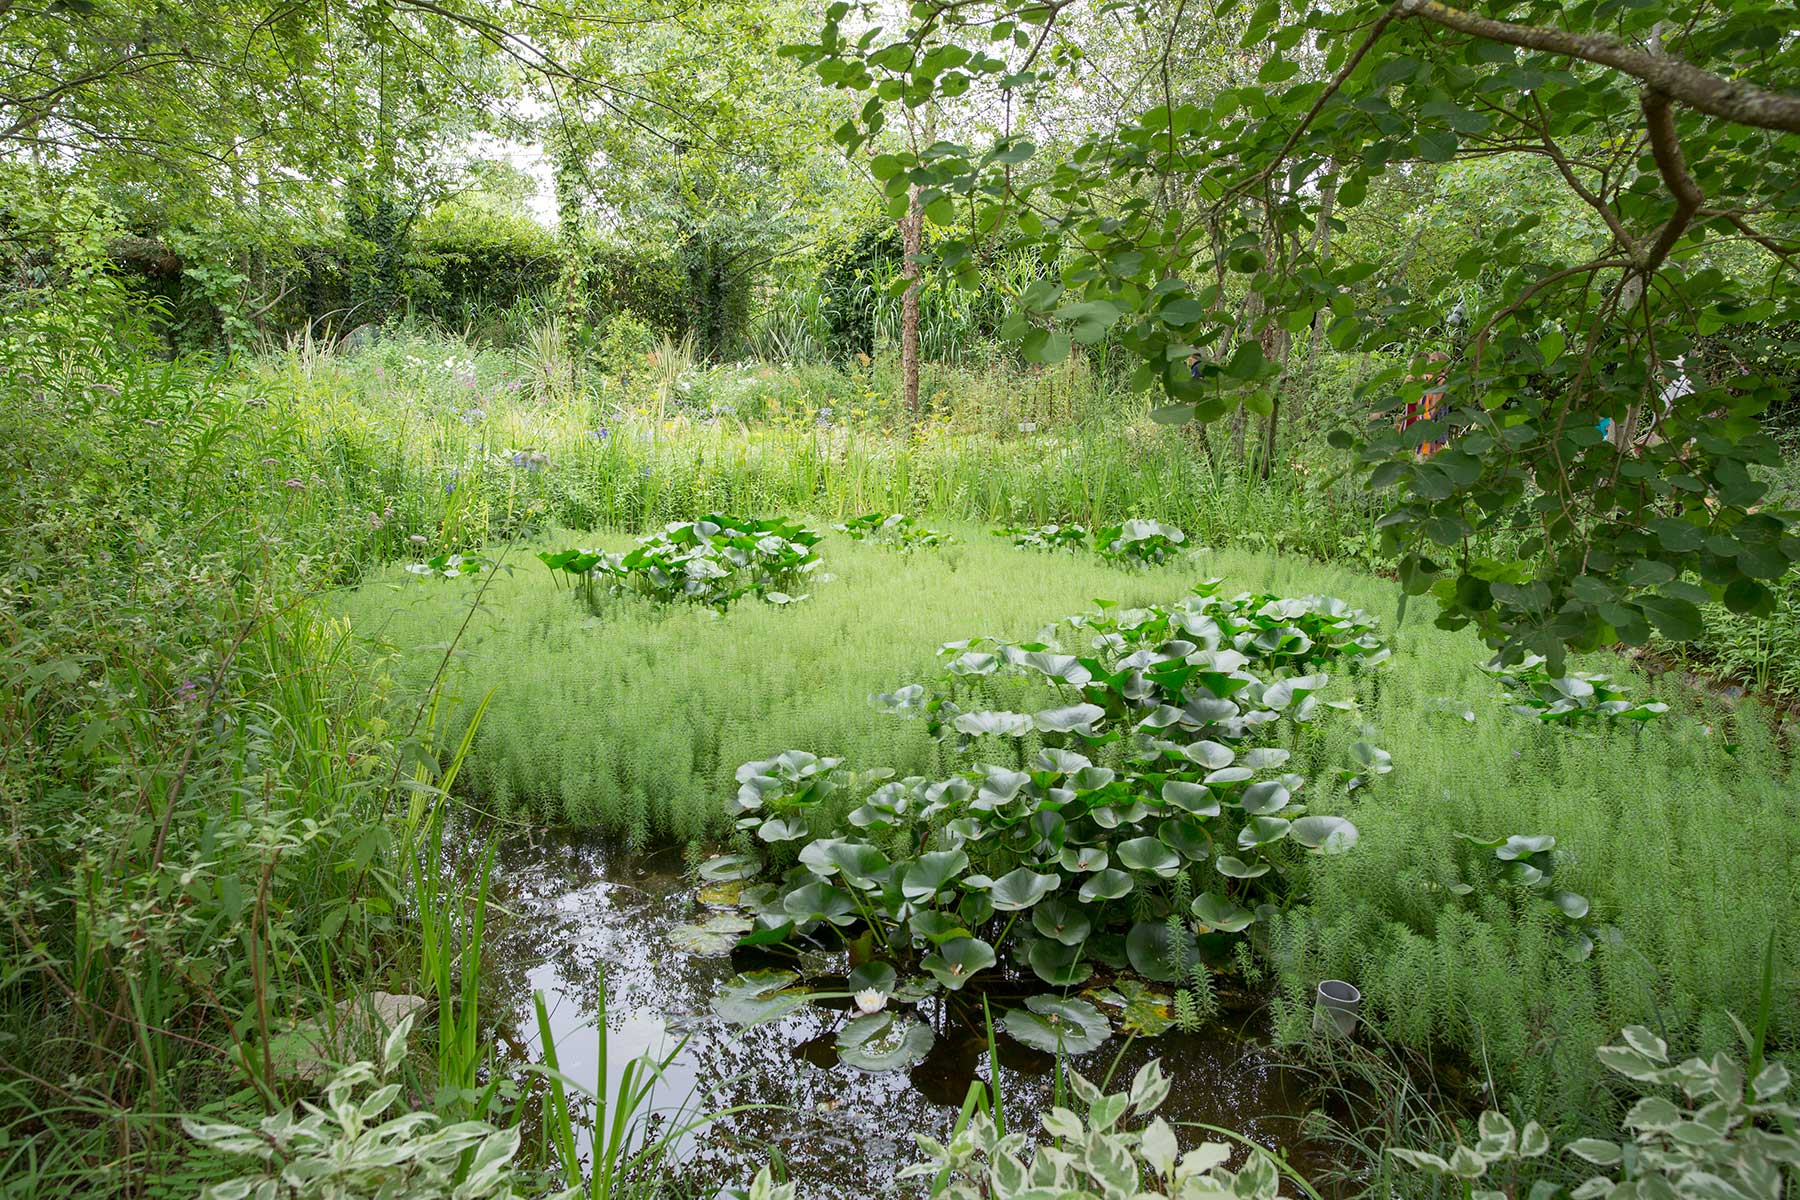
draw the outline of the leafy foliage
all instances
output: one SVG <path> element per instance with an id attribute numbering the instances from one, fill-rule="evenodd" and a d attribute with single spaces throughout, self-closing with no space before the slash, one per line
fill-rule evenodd
<path id="1" fill-rule="evenodd" d="M 834 525 L 835 529 L 856 540 L 871 540 L 888 543 L 903 551 L 919 548 L 937 549 L 952 540 L 947 534 L 924 525 L 911 515 L 902 513 L 871 513 Z"/>
<path id="2" fill-rule="evenodd" d="M 500 1130 L 479 1120 L 445 1124 L 431 1112 L 408 1112 L 382 1119 L 402 1096 L 403 1084 L 390 1081 L 402 1063 L 413 1020 L 409 1015 L 386 1038 L 381 1063 L 357 1062 L 336 1073 L 325 1087 L 323 1105 L 304 1103 L 266 1117 L 255 1129 L 183 1118 L 187 1134 L 216 1154 L 254 1161 L 255 1170 L 204 1189 L 204 1200 L 246 1200 L 251 1196 L 273 1195 L 277 1186 L 297 1200 L 323 1200 L 347 1194 L 377 1194 L 397 1200 L 433 1200 L 451 1193 L 474 1200 L 523 1194 L 525 1179 L 512 1163 L 520 1147 L 520 1129 Z"/>
<path id="3" fill-rule="evenodd" d="M 577 577 L 590 604 L 594 599 L 593 580 L 605 579 L 614 593 L 634 593 L 662 603 L 685 601 L 709 605 L 721 611 L 748 593 L 774 604 L 790 604 L 807 598 L 807 594 L 790 595 L 822 561 L 813 547 L 822 539 L 819 534 L 788 518 L 746 518 L 713 514 L 691 522 L 670 523 L 663 531 L 641 538 L 637 549 L 617 554 L 581 549 L 538 554 L 549 569 Z"/>
<path id="4" fill-rule="evenodd" d="M 1620 1139 L 1584 1137 L 1565 1142 L 1562 1152 L 1597 1170 L 1569 1193 L 1578 1200 L 1600 1200 L 1649 1195 L 1779 1196 L 1800 1176 L 1800 1141 L 1793 1133 L 1800 1109 L 1790 1094 L 1791 1074 L 1779 1061 L 1746 1065 L 1723 1052 L 1671 1065 L 1666 1042 L 1643 1026 L 1624 1029 L 1619 1042 L 1599 1048 L 1598 1060 L 1638 1096 L 1623 1120 Z M 1479 1120 L 1479 1140 L 1457 1147 L 1448 1156 L 1403 1148 L 1389 1151 L 1399 1162 L 1470 1188 L 1510 1170 L 1532 1167 L 1552 1152 L 1551 1136 L 1534 1120 L 1520 1129 L 1500 1112 L 1486 1111 Z"/>
<path id="5" fill-rule="evenodd" d="M 1590 903 L 1584 895 L 1551 886 L 1556 866 L 1556 839 L 1549 835 L 1520 836 L 1516 835 L 1490 839 L 1458 832 L 1457 839 L 1480 850 L 1492 851 L 1492 861 L 1474 867 L 1470 872 L 1479 881 L 1490 885 L 1501 882 L 1519 888 L 1524 894 L 1542 899 L 1566 922 L 1565 935 L 1568 953 L 1575 959 L 1587 958 L 1595 946 L 1589 931 Z M 1476 890 L 1476 884 L 1461 882 L 1450 886 L 1452 894 L 1467 896 Z"/>
<path id="6" fill-rule="evenodd" d="M 1569 728 L 1626 721 L 1647 722 L 1667 712 L 1669 706 L 1660 702 L 1632 702 L 1625 689 L 1602 674 L 1576 671 L 1552 678 L 1542 657 L 1533 655 L 1510 667 L 1492 661 L 1484 668 L 1506 688 L 1506 698 L 1515 712 L 1534 717 L 1545 724 Z"/>
<path id="7" fill-rule="evenodd" d="M 1099 530 L 1095 536 L 1096 549 L 1102 557 L 1127 565 L 1161 565 L 1179 554 L 1187 539 L 1183 530 L 1156 520 L 1131 519 L 1121 525 Z"/>
<path id="8" fill-rule="evenodd" d="M 771 851 L 799 842 L 795 865 L 741 895 L 760 928 L 747 942 L 842 936 L 860 925 L 898 962 L 912 959 L 944 989 L 960 990 L 1005 955 L 1052 987 L 1079 986 L 1101 965 L 1164 981 L 1185 972 L 1196 934 L 1215 944 L 1243 931 L 1285 900 L 1286 865 L 1298 854 L 1336 855 L 1355 846 L 1355 826 L 1294 799 L 1305 777 L 1283 769 L 1293 753 L 1271 737 L 1324 713 L 1325 663 L 1366 670 L 1387 658 L 1369 617 L 1337 600 L 1247 594 L 1223 600 L 1210 582 L 1171 606 L 1071 617 L 1067 626 L 1087 639 L 1086 653 L 1066 654 L 1053 644 L 966 640 L 945 645 L 946 671 L 935 696 L 915 687 L 889 697 L 889 707 L 923 717 L 934 734 L 968 750 L 1040 734 L 1049 744 L 1014 767 L 987 760 L 944 779 L 849 772 L 836 760 L 793 750 L 738 770 L 737 826 Z M 1005 1014 L 1003 1028 L 1030 1045 L 1086 1050 L 1106 1038 L 1109 1024 L 1087 1002 L 1045 1000 Z M 970 694 L 987 692 L 1002 676 L 1053 705 L 1030 711 L 964 708 Z M 1191 869 L 1205 877 L 1196 896 L 1185 888 Z"/>
<path id="9" fill-rule="evenodd" d="M 1152 1198 L 1213 1197 L 1223 1200 L 1276 1200 L 1283 1170 L 1267 1152 L 1253 1145 L 1244 1164 L 1235 1172 L 1225 1167 L 1237 1151 L 1230 1143 L 1209 1142 L 1182 1153 L 1174 1127 L 1154 1114 L 1169 1095 L 1169 1084 L 1154 1059 L 1138 1072 L 1127 1091 L 1106 1095 L 1076 1071 L 1066 1074 L 1074 1095 L 1087 1111 L 1086 1122 L 1069 1108 L 1055 1106 L 1043 1120 L 1044 1133 L 1056 1141 L 1027 1153 L 1032 1140 L 1024 1132 L 1004 1133 L 986 1113 L 976 1113 L 946 1146 L 916 1134 L 926 1160 L 901 1172 L 901 1177 L 933 1178 L 932 1196 L 966 1200 L 1020 1200 L 1045 1195 L 1084 1200 L 1121 1196 Z"/>
<path id="10" fill-rule="evenodd" d="M 1004 331 L 1030 362 L 1054 363 L 1104 339 L 1132 357 L 1137 388 L 1160 387 L 1168 421 L 1263 418 L 1271 450 L 1295 335 L 1310 329 L 1343 350 L 1409 345 L 1419 364 L 1381 372 L 1361 387 L 1371 410 L 1398 418 L 1441 374 L 1444 403 L 1424 421 L 1339 431 L 1377 491 L 1392 493 L 1381 527 L 1408 594 L 1432 593 L 1448 626 L 1474 626 L 1508 663 L 1537 652 L 1560 674 L 1566 649 L 1698 635 L 1700 602 L 1767 614 L 1777 581 L 1800 556 L 1790 512 L 1769 507 L 1753 468 L 1779 461 L 1756 417 L 1786 394 L 1779 377 L 1722 363 L 1713 371 L 1688 361 L 1702 335 L 1794 313 L 1800 300 L 1791 235 L 1800 99 L 1780 90 L 1800 76 L 1800 47 L 1771 48 L 1749 32 L 1776 10 L 1765 1 L 1727 9 L 1671 0 L 1616 18 L 1611 10 L 1540 5 L 1499 17 L 1440 4 L 1367 0 L 1331 10 L 1261 5 L 1230 30 L 1232 43 L 1262 60 L 1255 79 L 1214 81 L 1196 98 L 1178 103 L 1169 80 L 1183 64 L 1173 24 L 1142 76 L 1163 81 L 1045 154 L 1009 121 L 977 143 L 891 136 L 930 104 L 1056 95 L 1088 57 L 1083 5 L 930 0 L 897 14 L 844 0 L 828 7 L 818 39 L 789 49 L 829 86 L 867 100 L 836 134 L 848 151 L 868 147 L 894 217 L 916 200 L 932 224 L 955 229 L 927 254 L 940 277 L 974 287 L 983 255 L 1030 250 L 1055 267 L 1018 293 Z M 1495 158 L 1528 164 L 1597 231 L 1582 239 L 1525 240 L 1542 212 L 1516 213 L 1456 261 L 1455 276 L 1485 283 L 1466 305 L 1406 290 L 1383 272 L 1384 247 L 1330 242 L 1338 212 L 1362 205 L 1382 177 Z M 1719 248 L 1741 238 L 1756 246 L 1749 261 Z"/>
<path id="11" fill-rule="evenodd" d="M 1010 526 L 992 530 L 994 536 L 1008 538 L 1015 547 L 1023 549 L 1052 550 L 1080 550 L 1086 547 L 1088 532 L 1084 526 L 1076 524 L 1048 524 L 1040 526 L 1026 527 Z"/>

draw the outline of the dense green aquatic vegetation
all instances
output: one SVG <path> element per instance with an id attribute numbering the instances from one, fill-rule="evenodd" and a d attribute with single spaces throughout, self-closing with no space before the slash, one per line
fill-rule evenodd
<path id="1" fill-rule="evenodd" d="M 933 675 L 938 644 L 979 634 L 1030 639 L 1049 622 L 1108 598 L 1128 605 L 1175 599 L 1201 577 L 1222 577 L 1222 593 L 1332 594 L 1378 615 L 1395 654 L 1387 665 L 1333 690 L 1355 700 L 1354 716 L 1309 731 L 1307 796 L 1352 819 L 1362 835 L 1353 854 L 1304 861 L 1295 900 L 1259 941 L 1259 967 L 1277 981 L 1277 1029 L 1301 1038 L 1319 977 L 1358 980 L 1371 1024 L 1394 1043 L 1428 1055 L 1448 1048 L 1541 1111 L 1572 1119 L 1601 1073 L 1592 1051 L 1626 1023 L 1654 1021 L 1679 1043 L 1722 1049 L 1772 937 L 1779 962 L 1800 961 L 1800 885 L 1787 867 L 1800 853 L 1800 806 L 1792 758 L 1753 705 L 1729 712 L 1690 690 L 1634 677 L 1610 654 L 1581 664 L 1611 674 L 1633 697 L 1669 703 L 1672 713 L 1644 726 L 1570 733 L 1510 710 L 1474 638 L 1434 628 L 1414 611 L 1396 626 L 1396 585 L 1329 566 L 1231 551 L 1202 552 L 1150 570 L 1109 567 L 1091 556 L 1020 550 L 948 521 L 960 544 L 905 556 L 836 536 L 819 545 L 829 580 L 805 604 L 737 607 L 725 615 L 618 602 L 596 617 L 515 549 L 470 620 L 449 688 L 467 704 L 495 690 L 463 777 L 479 806 L 495 812 L 608 827 L 638 839 L 727 835 L 736 766 L 793 748 L 844 759 L 847 766 L 943 777 L 958 765 L 923 725 L 877 712 L 869 697 Z M 360 637 L 389 647 L 396 679 L 417 684 L 470 605 L 474 590 L 395 574 L 349 597 L 341 608 Z M 1556 884 L 1588 899 L 1592 953 L 1572 955 L 1565 920 L 1536 894 L 1491 878 L 1492 855 L 1456 835 L 1554 837 Z M 1349 796 L 1342 781 L 1354 742 L 1368 738 L 1391 753 L 1394 770 Z M 1780 993 L 1773 1029 L 1784 1040 L 1800 1032 L 1800 1005 L 1791 986 Z"/>

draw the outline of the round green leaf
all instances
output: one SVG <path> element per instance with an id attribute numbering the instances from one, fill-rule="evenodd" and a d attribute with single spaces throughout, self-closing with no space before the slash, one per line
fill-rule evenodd
<path id="1" fill-rule="evenodd" d="M 1092 1005 L 1084 1001 L 1053 996 L 1034 996 L 1027 1000 L 1025 1009 L 1008 1009 L 1002 1016 L 1001 1027 L 1010 1036 L 1028 1046 L 1049 1053 L 1081 1054 L 1096 1049 L 1110 1037 L 1111 1030 L 1106 1018 Z"/>
<path id="2" fill-rule="evenodd" d="M 923 1060 L 933 1045 L 934 1037 L 930 1027 L 913 1016 L 885 1010 L 852 1018 L 839 1033 L 836 1042 L 839 1059 L 848 1065 L 870 1072 L 884 1072 L 905 1069 Z"/>
<path id="3" fill-rule="evenodd" d="M 921 961 L 921 965 L 943 986 L 952 990 L 960 990 L 972 976 L 996 963 L 997 957 L 992 946 L 978 938 L 959 938 L 945 942 Z"/>
<path id="4" fill-rule="evenodd" d="M 1016 911 L 1030 908 L 1059 887 L 1062 879 L 1056 874 L 1039 875 L 1026 867 L 1020 867 L 996 880 L 988 890 L 988 895 L 996 911 Z"/>

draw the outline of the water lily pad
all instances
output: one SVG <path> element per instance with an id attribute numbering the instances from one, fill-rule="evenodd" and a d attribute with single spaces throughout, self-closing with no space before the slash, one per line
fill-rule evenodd
<path id="1" fill-rule="evenodd" d="M 713 1011 L 728 1022 L 743 1027 L 750 1027 L 781 1018 L 807 1002 L 806 991 L 792 987 L 800 977 L 791 971 L 772 969 L 760 969 L 739 974 L 723 984 L 710 1003 Z"/>
<path id="2" fill-rule="evenodd" d="M 1209 789 L 1202 784 L 1179 780 L 1168 780 L 1161 787 L 1161 797 L 1164 802 L 1198 816 L 1217 816 L 1220 811 L 1219 802 Z"/>
<path id="3" fill-rule="evenodd" d="M 977 938 L 960 938 L 945 942 L 934 952 L 925 956 L 920 963 L 941 985 L 952 990 L 959 990 L 976 974 L 994 965 L 997 960 L 993 946 Z"/>
<path id="4" fill-rule="evenodd" d="M 1064 945 L 1075 946 L 1086 940 L 1091 930 L 1091 922 L 1084 912 L 1077 906 L 1059 898 L 1053 898 L 1033 909 L 1032 923 L 1037 932 Z"/>
<path id="5" fill-rule="evenodd" d="M 714 908 L 732 908 L 740 905 L 745 886 L 740 880 L 705 884 L 698 889 L 697 898 L 702 905 Z"/>
<path id="6" fill-rule="evenodd" d="M 668 937 L 677 949 L 698 956 L 716 956 L 727 955 L 738 945 L 740 937 L 754 928 L 752 918 L 736 913 L 719 913 L 698 924 L 687 924 L 675 926 L 668 931 Z"/>
<path id="7" fill-rule="evenodd" d="M 1111 988 L 1085 993 L 1103 1007 L 1117 1011 L 1116 1019 L 1119 1033 L 1150 1037 L 1160 1036 L 1174 1025 L 1170 997 L 1147 986 L 1138 979 L 1127 976 L 1117 979 Z"/>
<path id="8" fill-rule="evenodd" d="M 1181 857 L 1173 850 L 1156 837 L 1140 837 L 1121 842 L 1113 848 L 1120 863 L 1129 870 L 1146 871 L 1169 877 L 1181 868 Z"/>
<path id="9" fill-rule="evenodd" d="M 1209 857 L 1213 844 L 1200 818 L 1184 815 L 1178 818 L 1167 819 L 1158 824 L 1157 833 L 1158 839 L 1190 861 L 1199 861 Z"/>
<path id="10" fill-rule="evenodd" d="M 718 883 L 750 879 L 761 870 L 763 863 L 758 856 L 747 854 L 727 854 L 708 859 L 700 864 L 699 875 L 703 881 Z"/>
<path id="11" fill-rule="evenodd" d="M 989 710 L 959 714 L 951 723 L 957 732 L 972 736 L 991 735 L 1023 737 L 1033 732 L 1033 721 L 1030 715 L 1018 712 Z"/>
<path id="12" fill-rule="evenodd" d="M 1071 987 L 1084 982 L 1093 975 L 1093 966 L 1084 960 L 1083 948 L 1078 944 L 1068 945 L 1050 938 L 1041 938 L 1033 941 L 1026 959 L 1037 976 L 1054 987 Z"/>
<path id="13" fill-rule="evenodd" d="M 1240 849 L 1249 849 L 1279 841 L 1288 836 L 1292 824 L 1287 819 L 1270 816 L 1258 816 L 1253 818 L 1240 830 L 1237 842 Z"/>
<path id="14" fill-rule="evenodd" d="M 1207 739 L 1189 744 L 1184 751 L 1185 756 L 1191 761 L 1210 770 L 1219 770 L 1230 766 L 1236 757 L 1235 751 L 1227 746 Z"/>
<path id="15" fill-rule="evenodd" d="M 1145 978 L 1159 982 L 1173 982 L 1177 977 L 1174 949 L 1166 921 L 1146 921 L 1135 924 L 1126 938 L 1127 955 L 1132 969 Z M 1198 959 L 1198 945 L 1193 933 L 1184 927 L 1181 931 L 1181 963 L 1190 965 Z"/>
<path id="16" fill-rule="evenodd" d="M 1069 732 L 1092 733 L 1094 724 L 1106 714 L 1099 706 L 1084 703 L 1035 713 L 1031 719 L 1036 729 L 1049 732 Z"/>
<path id="17" fill-rule="evenodd" d="M 1008 1035 L 1030 1047 L 1050 1053 L 1081 1054 L 1097 1048 L 1110 1036 L 1111 1030 L 1106 1018 L 1091 1004 L 1082 1000 L 1042 995 L 1029 998 L 1024 1009 L 1007 1009 L 1001 1020 L 1001 1026 Z"/>
<path id="18" fill-rule="evenodd" d="M 851 991 L 875 990 L 887 995 L 892 995 L 896 987 L 897 973 L 890 964 L 879 961 L 872 961 L 856 967 L 847 978 L 846 988 Z"/>
<path id="19" fill-rule="evenodd" d="M 858 914 L 851 897 L 841 890 L 823 882 L 813 882 L 788 892 L 783 898 L 783 907 L 786 912 L 800 922 L 824 920 L 840 927 L 855 922 Z"/>
<path id="20" fill-rule="evenodd" d="M 1040 875 L 1025 867 L 1020 867 L 996 880 L 988 890 L 989 897 L 996 911 L 1017 911 L 1032 907 L 1060 886 L 1060 876 L 1055 874 Z"/>
<path id="21" fill-rule="evenodd" d="M 1271 865 L 1266 862 L 1250 864 L 1235 856 L 1227 855 L 1220 855 L 1214 861 L 1215 868 L 1222 874 L 1232 878 L 1250 879 L 1259 877 L 1269 872 Z"/>
<path id="22" fill-rule="evenodd" d="M 935 945 L 955 938 L 972 936 L 962 921 L 953 915 L 932 910 L 927 910 L 914 914 L 909 920 L 909 927 L 914 938 L 924 938 Z"/>
<path id="23" fill-rule="evenodd" d="M 1254 922 L 1254 915 L 1231 901 L 1214 893 L 1208 892 L 1196 898 L 1192 903 L 1191 910 L 1196 918 L 1209 929 L 1229 933 L 1239 932 Z"/>
<path id="24" fill-rule="evenodd" d="M 1330 855 L 1345 853 L 1357 844 L 1359 834 L 1354 824 L 1344 818 L 1326 815 L 1308 815 L 1295 820 L 1290 830 L 1292 840 L 1316 853 Z"/>
<path id="25" fill-rule="evenodd" d="M 868 1072 L 884 1072 L 909 1068 L 924 1059 L 932 1047 L 934 1039 L 931 1028 L 913 1016 L 887 1011 L 853 1017 L 838 1034 L 836 1045 L 840 1061 Z"/>
<path id="26" fill-rule="evenodd" d="M 1106 869 L 1111 861 L 1108 852 L 1100 847 L 1092 846 L 1065 846 L 1060 855 L 1060 862 L 1063 869 L 1073 872 L 1098 872 Z"/>
<path id="27" fill-rule="evenodd" d="M 969 867 L 968 855 L 959 849 L 925 853 L 908 865 L 902 877 L 902 893 L 907 900 L 918 903 L 928 900 Z"/>
<path id="28" fill-rule="evenodd" d="M 1081 886 L 1078 894 L 1081 901 L 1088 904 L 1096 900 L 1107 900 L 1120 898 L 1130 893 L 1136 885 L 1128 873 L 1115 869 L 1109 868 L 1093 873 Z"/>
<path id="29" fill-rule="evenodd" d="M 1291 800 L 1289 790 L 1278 781 L 1262 781 L 1248 786 L 1240 798 L 1239 803 L 1245 813 L 1253 816 L 1272 815 L 1285 809 Z"/>

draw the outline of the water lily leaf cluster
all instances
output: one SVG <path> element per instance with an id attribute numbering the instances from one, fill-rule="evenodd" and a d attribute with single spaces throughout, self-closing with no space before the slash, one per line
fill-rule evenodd
<path id="1" fill-rule="evenodd" d="M 1590 903 L 1584 895 L 1554 885 L 1552 878 L 1557 866 L 1556 839 L 1549 835 L 1511 835 L 1492 839 L 1459 832 L 1454 837 L 1480 851 L 1491 851 L 1491 857 L 1482 856 L 1468 866 L 1464 879 L 1450 886 L 1452 894 L 1466 896 L 1475 893 L 1478 886 L 1465 880 L 1473 876 L 1489 889 L 1504 883 L 1522 889 L 1526 894 L 1551 906 L 1564 922 L 1568 954 L 1578 960 L 1588 958 L 1594 947 Z"/>
<path id="2" fill-rule="evenodd" d="M 937 549 L 953 541 L 950 535 L 924 525 L 911 515 L 903 513 L 870 513 L 837 524 L 832 528 L 855 540 L 867 540 L 885 543 L 903 551 L 919 548 Z"/>
<path id="3" fill-rule="evenodd" d="M 1563 729 L 1600 725 L 1613 726 L 1622 721 L 1645 722 L 1667 713 L 1669 707 L 1661 702 L 1633 701 L 1624 686 L 1611 681 L 1605 674 L 1573 672 L 1553 677 L 1541 655 L 1530 655 L 1515 665 L 1505 666 L 1497 658 L 1481 668 L 1500 682 L 1505 690 L 1507 702 L 1514 712 Z"/>
<path id="4" fill-rule="evenodd" d="M 1086 548 L 1088 536 L 1087 527 L 1077 524 L 1048 524 L 1040 526 L 1020 527 L 1003 527 L 992 530 L 994 536 L 1009 539 L 1014 547 L 1022 549 L 1068 551 L 1076 551 Z"/>
<path id="5" fill-rule="evenodd" d="M 850 771 L 837 761 L 794 749 L 739 769 L 738 827 L 759 852 L 715 859 L 701 869 L 719 878 L 746 874 L 765 853 L 769 864 L 740 897 L 757 926 L 743 941 L 764 944 L 872 937 L 882 957 L 911 967 L 952 993 L 1002 966 L 1064 990 L 1111 978 L 1174 979 L 1173 964 L 1219 948 L 1288 901 L 1295 867 L 1306 858 L 1344 853 L 1356 844 L 1355 825 L 1300 799 L 1306 777 L 1289 768 L 1300 729 L 1336 709 L 1320 698 L 1331 681 L 1323 666 L 1365 670 L 1387 657 L 1371 617 L 1337 600 L 1246 594 L 1226 599 L 1214 581 L 1165 607 L 1084 613 L 1065 626 L 1080 648 L 971 639 L 944 647 L 944 677 L 891 707 L 923 717 L 971 763 L 945 779 Z M 1111 1026 L 1090 1003 L 1074 1008 L 1025 1007 L 1007 1013 L 1001 1027 L 1032 1046 L 1054 1033 L 1068 1050 L 1103 1041 Z M 1011 677 L 1056 701 L 1030 713 L 963 707 Z M 1138 1013 L 1137 1029 L 1167 1026 Z M 998 748 L 997 761 L 981 761 L 975 752 Z"/>
<path id="6" fill-rule="evenodd" d="M 1116 526 L 1099 530 L 1095 535 L 1095 549 L 1104 558 L 1127 565 L 1160 565 L 1173 559 L 1180 553 L 1187 541 L 1185 532 L 1173 525 L 1150 519 L 1133 519 Z"/>
<path id="7" fill-rule="evenodd" d="M 404 569 L 409 573 L 423 577 L 455 578 L 482 572 L 492 565 L 491 561 L 479 555 L 459 553 L 447 553 L 434 556 L 422 562 L 408 564 Z"/>
<path id="8" fill-rule="evenodd" d="M 596 585 L 602 583 L 614 594 L 638 594 L 663 603 L 686 601 L 724 609 L 743 596 L 751 593 L 770 603 L 787 604 L 808 598 L 799 589 L 822 561 L 815 548 L 823 535 L 785 517 L 757 518 L 712 514 L 694 521 L 669 523 L 663 530 L 639 539 L 639 546 L 623 554 L 581 549 L 539 553 L 539 557 L 552 572 L 574 577 L 590 606 L 597 600 Z"/>

